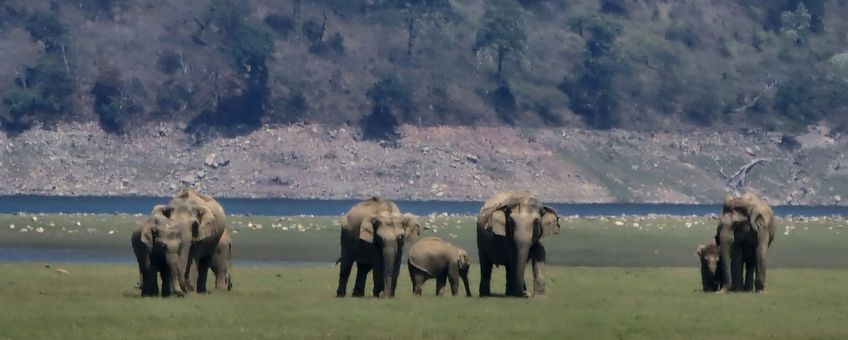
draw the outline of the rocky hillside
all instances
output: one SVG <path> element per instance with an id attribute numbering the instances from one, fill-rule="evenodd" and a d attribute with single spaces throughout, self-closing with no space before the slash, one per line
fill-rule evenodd
<path id="1" fill-rule="evenodd" d="M 200 142 L 177 126 L 162 124 L 146 127 L 130 137 L 107 134 L 92 123 L 61 125 L 54 130 L 32 129 L 14 138 L 0 134 L 0 194 L 94 195 L 168 195 L 188 184 L 220 197 L 361 198 L 376 194 L 398 199 L 483 200 L 497 190 L 523 188 L 534 190 L 547 200 L 561 202 L 645 202 L 712 203 L 723 198 L 728 189 L 720 172 L 730 175 L 752 159 L 767 159 L 765 164 L 751 169 L 747 184 L 776 204 L 840 204 L 848 189 L 848 138 L 819 126 L 796 136 L 753 130 L 725 132 L 645 133 L 572 129 L 521 129 L 490 127 L 403 127 L 399 146 L 390 147 L 359 138 L 353 128 L 330 127 L 314 124 L 260 129 L 248 135 Z"/>

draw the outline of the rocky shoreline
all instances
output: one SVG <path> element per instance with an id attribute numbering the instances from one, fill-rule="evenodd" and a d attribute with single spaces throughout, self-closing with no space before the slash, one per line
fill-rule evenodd
<path id="1" fill-rule="evenodd" d="M 822 127 L 811 127 L 807 133 L 795 135 L 755 130 L 724 132 L 645 133 L 618 130 L 602 131 L 568 128 L 546 129 L 525 129 L 502 127 L 403 127 L 399 146 L 391 147 L 360 139 L 355 129 L 312 124 L 262 128 L 247 135 L 199 141 L 177 126 L 153 125 L 140 128 L 128 136 L 107 135 L 94 123 L 67 123 L 51 129 L 34 129 L 14 137 L 0 135 L 0 195 L 29 194 L 65 196 L 168 196 L 181 187 L 193 186 L 214 196 L 258 198 L 354 199 L 377 195 L 396 199 L 482 201 L 495 191 L 509 189 L 531 189 L 548 201 L 570 203 L 632 202 L 637 203 L 711 203 L 723 198 L 728 190 L 724 176 L 755 159 L 765 159 L 764 165 L 751 168 L 747 184 L 774 204 L 799 204 L 818 205 L 841 204 L 848 188 L 847 139 Z"/>

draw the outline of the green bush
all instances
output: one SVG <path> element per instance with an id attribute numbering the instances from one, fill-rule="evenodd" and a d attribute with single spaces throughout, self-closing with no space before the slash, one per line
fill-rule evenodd
<path id="1" fill-rule="evenodd" d="M 57 17 L 49 13 L 37 11 L 26 21 L 25 28 L 34 39 L 44 42 L 48 49 L 58 49 L 64 42 L 63 37 L 67 31 Z"/>
<path id="2" fill-rule="evenodd" d="M 172 50 L 165 50 L 160 56 L 157 62 L 157 65 L 160 71 L 166 74 L 172 74 L 177 71 L 181 69 L 182 65 L 181 59 L 180 55 L 176 52 Z"/>
<path id="3" fill-rule="evenodd" d="M 402 118 L 408 119 L 413 107 L 411 92 L 408 86 L 393 76 L 389 76 L 373 84 L 368 90 L 366 94 L 373 104 L 373 108 L 370 114 L 366 115 L 360 122 L 363 138 L 373 140 L 382 140 L 394 142 L 400 137 L 397 129 L 401 121 L 397 118 L 398 111 Z"/>
<path id="4" fill-rule="evenodd" d="M 696 48 L 701 44 L 701 40 L 699 34 L 694 29 L 691 25 L 681 26 L 682 25 L 673 24 L 666 29 L 665 35 L 665 39 L 681 43 L 688 48 Z"/>
<path id="5" fill-rule="evenodd" d="M 264 22 L 267 26 L 284 37 L 288 37 L 291 32 L 295 30 L 295 23 L 293 19 L 289 17 L 277 14 L 272 14 L 265 17 Z"/>
<path id="6" fill-rule="evenodd" d="M 126 90 L 126 86 L 121 79 L 120 73 L 114 70 L 107 70 L 98 78 L 91 90 L 91 94 L 94 98 L 93 110 L 98 116 L 100 125 L 103 130 L 112 133 L 122 134 L 127 132 L 127 128 L 130 122 L 138 120 L 136 116 L 144 112 L 144 107 L 133 98 L 132 93 Z"/>

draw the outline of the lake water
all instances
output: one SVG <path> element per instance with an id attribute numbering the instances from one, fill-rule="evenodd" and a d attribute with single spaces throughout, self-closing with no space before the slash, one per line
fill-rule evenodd
<path id="1" fill-rule="evenodd" d="M 155 204 L 167 203 L 170 198 L 154 197 L 99 197 L 95 196 L 67 197 L 27 195 L 0 196 L 0 213 L 142 213 L 147 214 Z M 360 200 L 264 199 L 220 198 L 219 202 L 224 206 L 228 214 L 266 215 L 283 216 L 301 215 L 334 216 L 341 215 Z M 678 204 L 609 203 L 595 204 L 550 204 L 561 216 L 574 215 L 592 216 L 597 215 L 639 215 L 656 214 L 679 215 L 704 215 L 720 212 L 719 203 L 712 205 Z M 475 215 L 479 210 L 483 202 L 434 201 L 395 201 L 403 211 L 421 215 L 439 213 Z M 789 215 L 802 216 L 848 216 L 848 206 L 775 206 L 774 211 L 781 216 Z"/>

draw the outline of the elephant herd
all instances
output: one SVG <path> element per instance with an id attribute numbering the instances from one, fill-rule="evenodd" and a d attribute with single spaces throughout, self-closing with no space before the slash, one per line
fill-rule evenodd
<path id="1" fill-rule="evenodd" d="M 179 191 L 168 204 L 155 206 L 151 214 L 132 235 L 131 243 L 138 262 L 142 296 L 182 296 L 189 292 L 206 293 L 206 278 L 210 268 L 215 276 L 215 290 L 233 289 L 230 271 L 232 246 L 223 208 L 212 198 L 190 188 Z M 545 295 L 544 268 L 546 253 L 540 239 L 560 233 L 558 214 L 529 191 L 499 192 L 485 202 L 477 217 L 477 247 L 480 270 L 479 296 L 492 296 L 490 285 L 493 265 L 504 266 L 506 277 L 505 296 L 529 297 L 524 278 L 526 266 L 531 263 L 533 278 L 533 295 Z M 416 215 L 402 213 L 396 204 L 383 198 L 373 197 L 355 205 L 341 217 L 339 272 L 337 297 L 346 297 L 349 277 L 355 262 L 357 272 L 351 296 L 363 297 L 368 274 L 373 271 L 372 295 L 389 298 L 395 296 L 405 243 L 419 239 L 421 226 Z M 765 289 L 766 251 L 774 237 L 774 214 L 766 203 L 751 193 L 738 196 L 729 196 L 724 203 L 714 242 L 697 247 L 696 255 L 701 262 L 701 274 L 704 291 L 761 291 Z M 428 279 L 436 278 L 436 295 L 442 295 L 448 282 L 453 296 L 458 294 L 461 279 L 466 296 L 471 296 L 468 278 L 470 260 L 466 251 L 438 237 L 427 237 L 417 241 L 409 250 L 407 266 L 414 294 L 421 295 L 423 285 Z"/>

